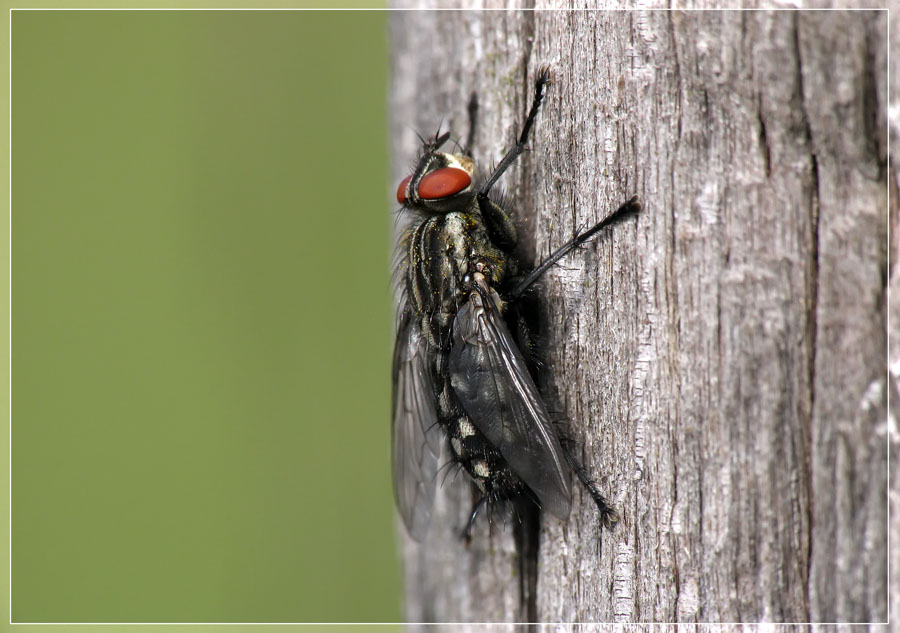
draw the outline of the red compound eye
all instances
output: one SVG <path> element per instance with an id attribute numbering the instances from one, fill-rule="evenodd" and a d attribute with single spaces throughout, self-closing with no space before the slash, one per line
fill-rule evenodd
<path id="1" fill-rule="evenodd" d="M 408 176 L 400 182 L 396 195 L 398 203 L 404 204 L 406 200 L 406 189 L 408 184 L 412 177 L 413 176 Z"/>
<path id="2" fill-rule="evenodd" d="M 421 198 L 430 200 L 448 197 L 457 193 L 468 187 L 471 182 L 471 177 L 465 170 L 453 167 L 444 167 L 433 171 L 421 179 L 418 189 L 418 193 Z"/>

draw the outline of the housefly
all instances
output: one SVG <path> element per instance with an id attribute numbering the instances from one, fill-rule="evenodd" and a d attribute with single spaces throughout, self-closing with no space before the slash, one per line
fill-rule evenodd
<path id="1" fill-rule="evenodd" d="M 490 197 L 491 188 L 523 151 L 551 79 L 546 65 L 537 74 L 533 102 L 517 142 L 487 178 L 479 182 L 474 162 L 467 152 L 453 154 L 439 151 L 449 138 L 449 131 L 426 141 L 413 171 L 397 188 L 397 201 L 416 218 L 400 243 L 401 300 L 393 361 L 392 469 L 395 500 L 409 534 L 416 540 L 423 539 L 431 518 L 442 445 L 448 443 L 450 457 L 471 477 L 478 494 L 463 535 L 469 538 L 477 514 L 487 504 L 525 498 L 561 520 L 567 519 L 572 501 L 569 473 L 573 470 L 596 502 L 603 525 L 609 526 L 618 519 L 615 511 L 562 441 L 531 375 L 525 353 L 529 334 L 516 308 L 525 291 L 551 266 L 609 225 L 641 208 L 635 196 L 604 220 L 570 240 L 532 271 L 523 270 L 513 255 L 517 229 L 502 203 Z"/>

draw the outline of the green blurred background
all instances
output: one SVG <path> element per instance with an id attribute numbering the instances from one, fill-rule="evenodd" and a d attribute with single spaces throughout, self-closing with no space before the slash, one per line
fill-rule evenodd
<path id="1" fill-rule="evenodd" d="M 390 203 L 386 141 L 387 15 L 379 12 L 12 12 L 12 621 L 210 622 L 399 621 L 400 579 L 395 547 L 389 461 Z"/>

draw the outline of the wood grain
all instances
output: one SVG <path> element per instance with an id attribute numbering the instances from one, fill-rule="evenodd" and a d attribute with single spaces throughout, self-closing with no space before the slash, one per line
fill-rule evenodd
<path id="1" fill-rule="evenodd" d="M 504 178 L 522 237 L 522 258 L 533 262 L 637 193 L 645 206 L 640 217 L 615 226 L 546 275 L 540 289 L 544 368 L 537 379 L 550 408 L 566 419 L 587 465 L 624 519 L 612 530 L 601 531 L 592 501 L 577 487 L 570 521 L 543 518 L 536 611 L 539 622 L 877 622 L 887 620 L 888 452 L 899 445 L 895 415 L 888 418 L 887 391 L 896 395 L 896 376 L 886 373 L 888 300 L 888 216 L 897 226 L 897 187 L 888 188 L 887 137 L 887 74 L 887 12 L 735 11 L 418 11 L 392 13 L 391 133 L 395 183 L 405 175 L 419 145 L 414 132 L 431 135 L 442 121 L 462 142 L 468 131 L 466 103 L 474 91 L 481 103 L 474 156 L 485 170 L 512 144 L 530 101 L 533 77 L 540 64 L 550 63 L 555 77 L 528 152 Z M 429 538 L 420 546 L 400 536 L 407 581 L 406 612 L 410 622 L 516 622 L 527 618 L 520 600 L 510 517 L 478 522 L 471 546 L 459 542 L 472 494 L 461 479 L 442 485 Z M 892 474 L 891 498 L 898 516 L 897 475 Z M 895 291 L 891 315 L 899 315 Z M 900 352 L 889 357 L 900 368 Z"/>

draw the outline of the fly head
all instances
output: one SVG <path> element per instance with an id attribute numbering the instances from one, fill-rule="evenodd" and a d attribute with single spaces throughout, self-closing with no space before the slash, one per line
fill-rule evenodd
<path id="1" fill-rule="evenodd" d="M 437 136 L 425 143 L 422 155 L 412 173 L 400 182 L 397 192 L 397 201 L 405 207 L 426 213 L 435 214 L 446 213 L 465 209 L 474 198 L 473 180 L 475 169 L 475 163 L 469 157 L 437 151 L 449 139 L 449 132 Z"/>

